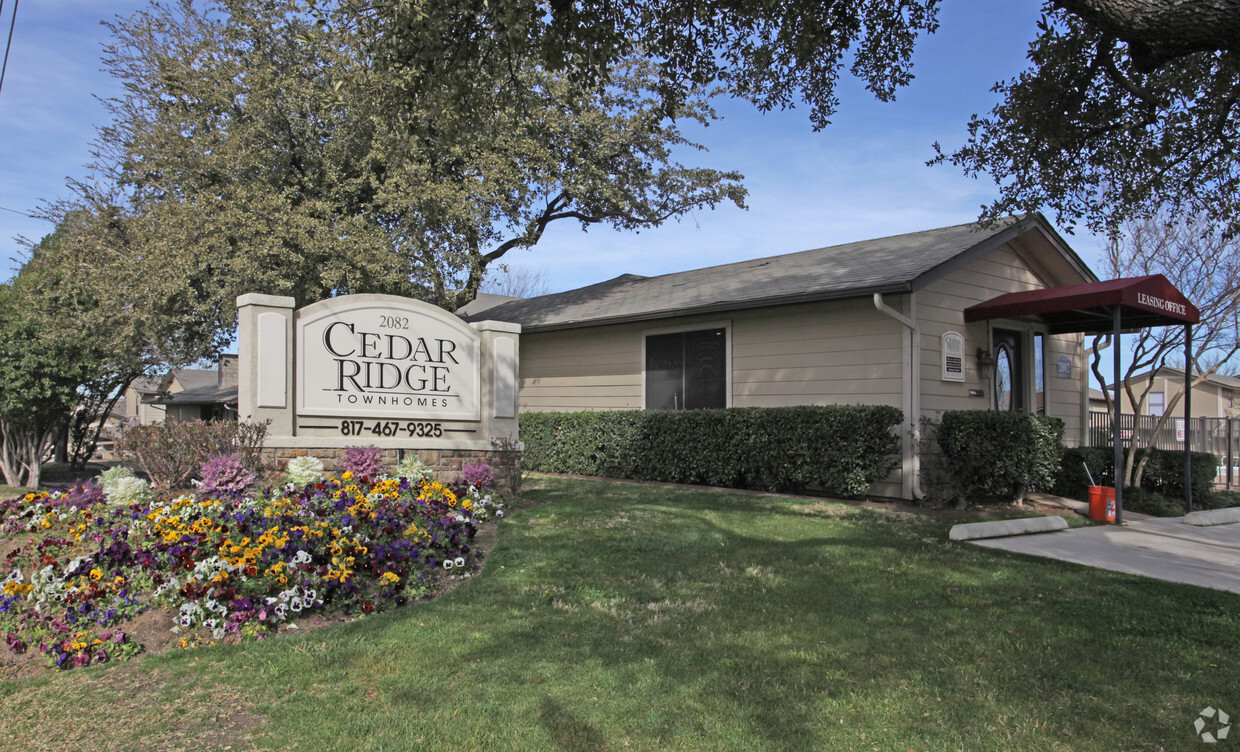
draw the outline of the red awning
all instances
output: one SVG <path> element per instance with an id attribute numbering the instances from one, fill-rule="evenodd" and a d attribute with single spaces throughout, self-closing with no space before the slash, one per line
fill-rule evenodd
<path id="1" fill-rule="evenodd" d="M 1052 334 L 1073 332 L 1108 333 L 1113 330 L 1113 314 L 1116 307 L 1120 307 L 1123 328 L 1127 330 L 1156 326 L 1192 324 L 1199 322 L 1200 312 L 1184 295 L 1161 274 L 1113 280 L 1005 294 L 965 309 L 964 316 L 966 323 L 1000 318 L 1041 317 Z"/>

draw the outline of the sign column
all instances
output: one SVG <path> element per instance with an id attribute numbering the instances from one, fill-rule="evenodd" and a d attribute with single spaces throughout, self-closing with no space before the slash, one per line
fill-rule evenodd
<path id="1" fill-rule="evenodd" d="M 292 395 L 292 328 L 295 299 L 290 297 L 250 293 L 238 297 L 238 342 L 239 362 L 238 385 L 238 414 L 240 420 L 255 422 L 271 421 L 268 430 L 269 435 L 290 436 L 294 433 Z"/>

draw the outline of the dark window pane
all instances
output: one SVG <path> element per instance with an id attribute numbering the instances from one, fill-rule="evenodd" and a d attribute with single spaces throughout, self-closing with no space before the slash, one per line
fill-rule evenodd
<path id="1" fill-rule="evenodd" d="M 995 357 L 995 364 L 994 389 L 996 397 L 996 406 L 998 410 L 1007 411 L 1015 409 L 1013 398 L 1014 375 L 1012 359 L 1010 350 L 1006 344 L 1000 344 Z"/>
<path id="2" fill-rule="evenodd" d="M 711 330 L 685 333 L 685 361 L 686 407 L 691 409 L 722 408 L 726 406 L 726 362 L 725 333 L 723 329 Z"/>
<path id="3" fill-rule="evenodd" d="M 1046 363 L 1045 358 L 1046 337 L 1039 333 L 1034 335 L 1034 354 L 1035 410 L 1037 414 L 1046 414 L 1047 400 L 1045 378 Z"/>
<path id="4" fill-rule="evenodd" d="M 651 409 L 679 409 L 684 407 L 683 380 L 684 347 L 682 334 L 674 334 L 651 336 L 646 338 L 646 408 Z"/>

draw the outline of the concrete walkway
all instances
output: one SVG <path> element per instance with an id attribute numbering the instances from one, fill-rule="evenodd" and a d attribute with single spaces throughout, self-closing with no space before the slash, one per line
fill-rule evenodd
<path id="1" fill-rule="evenodd" d="M 1125 513 L 1124 526 L 1106 525 L 1073 529 L 1050 533 L 970 541 L 974 545 L 1057 559 L 1110 570 L 1226 591 L 1240 594 L 1240 524 L 1200 527 L 1184 524 L 1181 518 L 1155 518 Z"/>

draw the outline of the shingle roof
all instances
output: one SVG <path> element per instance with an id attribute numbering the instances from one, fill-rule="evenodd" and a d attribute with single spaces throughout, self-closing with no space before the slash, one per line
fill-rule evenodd
<path id="1" fill-rule="evenodd" d="M 211 404 L 236 404 L 238 397 L 238 386 L 233 386 L 221 388 L 212 383 L 175 393 L 160 396 L 153 401 L 158 404 L 204 405 Z"/>
<path id="2" fill-rule="evenodd" d="M 179 381 L 185 391 L 209 386 L 214 388 L 218 383 L 218 374 L 216 369 L 195 369 L 184 368 L 172 370 L 171 374 Z"/>
<path id="3" fill-rule="evenodd" d="M 140 394 L 158 393 L 162 377 L 148 376 L 140 376 L 132 381 L 130 387 Z"/>
<path id="4" fill-rule="evenodd" d="M 914 290 L 936 278 L 936 270 L 951 268 L 958 259 L 970 260 L 1038 225 L 1053 235 L 1054 231 L 1040 215 L 1027 215 L 984 230 L 971 223 L 651 277 L 628 274 L 575 290 L 508 302 L 464 314 L 468 321 L 495 320 L 519 323 L 527 332 L 662 318 L 667 316 L 728 310 Z"/>

